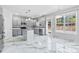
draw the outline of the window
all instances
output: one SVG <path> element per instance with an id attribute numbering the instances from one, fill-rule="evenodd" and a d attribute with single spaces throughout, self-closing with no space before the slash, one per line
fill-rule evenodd
<path id="1" fill-rule="evenodd" d="M 73 14 L 65 16 L 65 30 L 68 31 L 76 31 L 76 14 Z"/>
<path id="2" fill-rule="evenodd" d="M 57 16 L 56 19 L 56 30 L 63 30 L 64 24 L 64 17 L 62 16 Z"/>
<path id="3" fill-rule="evenodd" d="M 76 32 L 76 23 L 77 19 L 76 16 L 76 12 L 68 12 L 70 13 L 66 13 L 62 15 L 58 15 L 55 17 L 56 23 L 56 31 L 58 31 L 61 32 L 59 31 L 66 32 Z"/>

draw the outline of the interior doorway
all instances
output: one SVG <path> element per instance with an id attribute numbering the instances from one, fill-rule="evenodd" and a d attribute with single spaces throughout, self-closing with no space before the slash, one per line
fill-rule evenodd
<path id="1" fill-rule="evenodd" d="M 51 29 L 51 19 L 47 19 L 46 22 L 46 33 L 47 35 L 51 35 L 52 30 Z"/>
<path id="2" fill-rule="evenodd" d="M 51 21 L 48 21 L 48 32 L 50 35 L 51 31 Z"/>

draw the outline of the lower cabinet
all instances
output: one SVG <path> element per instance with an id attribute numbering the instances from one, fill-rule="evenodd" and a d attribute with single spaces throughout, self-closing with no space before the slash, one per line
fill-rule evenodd
<path id="1" fill-rule="evenodd" d="M 37 28 L 34 29 L 34 34 L 39 34 L 39 29 Z"/>
<path id="2" fill-rule="evenodd" d="M 34 34 L 43 35 L 47 34 L 45 32 L 45 28 L 35 28 L 34 30 Z"/>
<path id="3" fill-rule="evenodd" d="M 15 29 L 13 29 L 12 32 L 13 36 L 17 36 L 21 35 L 21 29 L 19 28 Z"/>

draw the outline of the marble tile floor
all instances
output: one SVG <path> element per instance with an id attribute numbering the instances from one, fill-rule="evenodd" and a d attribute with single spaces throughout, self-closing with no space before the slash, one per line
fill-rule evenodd
<path id="1" fill-rule="evenodd" d="M 52 38 L 52 39 L 48 36 L 41 36 L 35 35 L 34 37 L 34 41 L 30 42 L 24 41 L 15 41 L 7 43 L 4 44 L 5 47 L 4 48 L 2 52 L 3 53 L 79 53 L 79 44 L 73 41 L 66 40 L 62 39 Z M 46 46 L 45 40 L 47 40 L 47 44 Z M 43 44 L 39 43 L 41 42 L 45 44 Z M 20 38 L 21 38 L 21 37 L 20 36 Z M 41 47 L 42 46 L 44 47 Z"/>
<path id="2" fill-rule="evenodd" d="M 4 45 L 4 48 L 3 50 L 2 53 L 47 53 L 50 52 L 48 49 L 48 46 L 46 45 L 45 40 L 51 39 L 50 38 L 48 38 L 48 36 L 38 36 L 38 35 L 36 35 L 34 36 L 34 41 L 36 41 L 37 43 L 35 44 L 35 42 L 33 43 L 31 42 L 32 44 L 31 44 L 30 43 L 28 44 L 28 42 L 27 41 L 18 41 L 16 42 L 15 40 L 14 42 L 9 42 L 9 43 L 7 43 Z M 46 46 L 43 47 L 40 47 L 40 43 L 39 42 L 45 43 L 45 44 L 41 44 L 43 46 L 43 45 L 46 45 Z M 53 52 L 53 51 L 50 51 Z M 43 42 L 42 41 L 43 40 Z M 38 41 L 38 42 L 37 42 Z M 39 43 L 39 44 L 38 43 Z"/>
<path id="3" fill-rule="evenodd" d="M 28 46 L 23 43 L 17 42 L 20 44 L 16 45 L 18 44 L 14 44 L 7 46 L 3 49 L 3 53 L 40 53 L 44 52 L 45 53 L 46 52 L 45 49 L 38 49 L 32 46 Z"/>
<path id="4" fill-rule="evenodd" d="M 56 49 L 56 53 L 79 53 L 79 43 L 78 43 L 74 41 L 66 40 L 62 39 L 58 39 L 54 38 L 55 39 Z"/>

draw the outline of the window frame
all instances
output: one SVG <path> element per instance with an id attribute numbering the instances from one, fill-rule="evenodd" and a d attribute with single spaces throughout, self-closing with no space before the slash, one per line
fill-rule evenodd
<path id="1" fill-rule="evenodd" d="M 72 34 L 77 34 L 77 10 L 75 11 L 71 11 L 61 14 L 55 15 L 55 32 L 63 33 Z M 67 31 L 65 30 L 66 24 L 65 26 L 66 23 L 66 19 L 65 18 L 69 12 L 69 14 L 73 13 L 71 14 L 75 14 L 76 18 L 75 25 L 75 31 Z M 64 17 L 64 21 L 63 30 L 57 30 L 57 21 L 56 16 L 60 16 Z"/>

